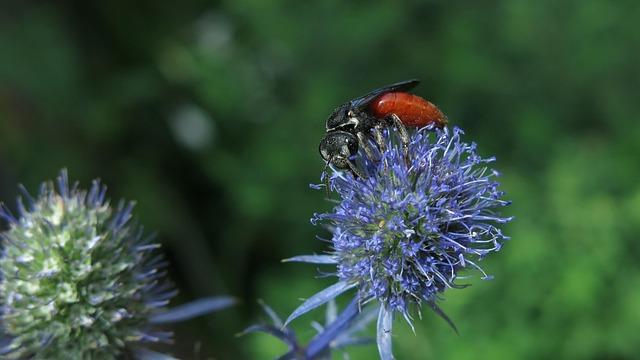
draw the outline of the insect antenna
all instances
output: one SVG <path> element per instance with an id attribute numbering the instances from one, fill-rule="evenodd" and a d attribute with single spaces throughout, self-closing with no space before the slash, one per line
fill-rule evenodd
<path id="1" fill-rule="evenodd" d="M 327 169 L 331 163 L 332 159 L 333 161 L 333 156 L 331 156 L 326 162 L 326 163 L 322 171 L 322 176 L 324 177 L 326 194 L 327 198 L 330 196 L 330 189 L 329 174 L 327 173 Z"/>

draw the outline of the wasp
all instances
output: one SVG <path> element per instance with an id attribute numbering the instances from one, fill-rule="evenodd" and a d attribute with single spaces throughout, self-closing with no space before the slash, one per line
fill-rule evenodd
<path id="1" fill-rule="evenodd" d="M 419 84 L 420 80 L 412 79 L 381 87 L 339 106 L 331 113 L 326 122 L 326 135 L 321 141 L 319 147 L 320 155 L 326 162 L 326 166 L 331 165 L 338 169 L 351 171 L 356 176 L 365 178 L 360 170 L 356 167 L 351 158 L 357 154 L 359 148 L 363 148 L 368 157 L 374 159 L 375 157 L 368 140 L 372 139 L 382 152 L 385 148 L 382 131 L 386 127 L 395 127 L 403 144 L 406 159 L 408 160 L 408 146 L 410 139 L 406 127 L 421 127 L 431 125 L 441 128 L 447 124 L 447 118 L 434 104 L 419 96 L 407 92 Z"/>

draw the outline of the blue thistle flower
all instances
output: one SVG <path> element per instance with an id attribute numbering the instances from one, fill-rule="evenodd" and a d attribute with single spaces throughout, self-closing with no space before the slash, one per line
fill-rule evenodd
<path id="1" fill-rule="evenodd" d="M 38 197 L 34 199 L 22 188 L 28 204 L 18 201 L 19 217 L 14 217 L 3 204 L 0 208 L 0 216 L 9 222 L 9 229 L 1 234 L 2 252 L 0 259 L 0 285 L 1 323 L 3 335 L 11 339 L 0 354 L 12 359 L 30 358 L 45 359 L 115 359 L 128 353 L 150 354 L 131 345 L 147 342 L 169 342 L 172 333 L 154 330 L 154 325 L 181 320 L 231 305 L 231 298 L 206 299 L 168 311 L 166 307 L 176 292 L 165 278 L 165 261 L 156 252 L 160 245 L 152 242 L 152 237 L 144 236 L 141 227 L 131 222 L 133 203 L 120 202 L 116 209 L 105 199 L 106 187 L 95 180 L 88 191 L 80 190 L 76 184 L 70 187 L 66 171 L 62 170 L 56 186 L 51 182 L 43 183 Z"/>
<path id="2" fill-rule="evenodd" d="M 328 180 L 329 187 L 339 195 L 340 200 L 332 212 L 313 215 L 312 224 L 326 224 L 332 232 L 332 249 L 329 255 L 295 257 L 289 260 L 315 263 L 336 264 L 339 282 L 309 299 L 291 315 L 290 320 L 314 308 L 310 306 L 334 297 L 352 288 L 357 288 L 356 298 L 363 304 L 375 299 L 381 303 L 378 321 L 378 345 L 382 359 L 392 359 L 390 336 L 393 313 L 399 313 L 411 324 L 411 310 L 426 304 L 453 326 L 453 324 L 437 305 L 438 296 L 448 288 L 464 288 L 456 282 L 461 271 L 468 268 L 480 270 L 484 278 L 490 278 L 477 263 L 487 255 L 500 250 L 502 243 L 506 238 L 498 227 L 512 219 L 498 215 L 496 210 L 510 203 L 502 199 L 503 194 L 494 178 L 499 174 L 486 166 L 495 158 L 482 158 L 477 154 L 476 144 L 463 142 L 460 137 L 463 133 L 461 129 L 439 129 L 423 128 L 413 133 L 409 146 L 410 162 L 405 163 L 402 145 L 388 131 L 385 135 L 388 148 L 378 154 L 380 159 L 372 160 L 361 154 L 359 163 L 366 177 L 354 178 L 350 173 L 334 172 Z"/>

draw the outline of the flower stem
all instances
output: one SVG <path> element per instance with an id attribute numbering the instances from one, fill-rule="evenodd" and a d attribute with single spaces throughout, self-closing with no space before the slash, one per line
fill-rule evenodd
<path id="1" fill-rule="evenodd" d="M 350 322 L 360 314 L 357 297 L 356 295 L 347 307 L 345 307 L 335 320 L 320 333 L 311 340 L 305 350 L 305 358 L 310 360 L 325 352 L 329 347 L 332 341 L 348 326 Z"/>

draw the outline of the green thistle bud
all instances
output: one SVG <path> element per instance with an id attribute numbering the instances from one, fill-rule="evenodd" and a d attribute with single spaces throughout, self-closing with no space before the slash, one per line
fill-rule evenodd
<path id="1" fill-rule="evenodd" d="M 163 260 L 152 252 L 160 245 L 149 243 L 150 238 L 143 236 L 142 228 L 130 222 L 133 203 L 121 202 L 116 209 L 105 200 L 106 188 L 95 180 L 88 192 L 69 186 L 66 171 L 62 170 L 57 187 L 51 182 L 43 183 L 38 199 L 32 199 L 25 190 L 26 207 L 19 198 L 18 205 L 20 216 L 15 218 L 4 205 L 0 210 L 0 216 L 9 221 L 9 229 L 0 235 L 2 243 L 0 295 L 2 325 L 4 334 L 12 339 L 3 352 L 7 358 L 66 359 L 114 359 L 128 352 L 132 343 L 168 341 L 171 334 L 150 330 L 152 316 L 161 312 L 175 293 L 169 284 L 164 281 Z"/>

